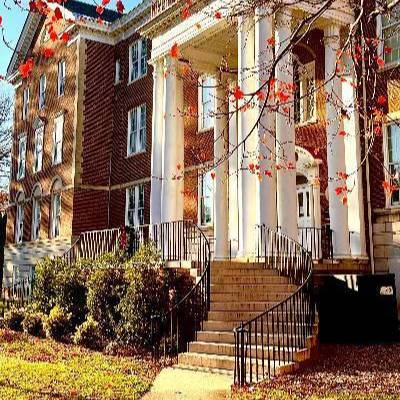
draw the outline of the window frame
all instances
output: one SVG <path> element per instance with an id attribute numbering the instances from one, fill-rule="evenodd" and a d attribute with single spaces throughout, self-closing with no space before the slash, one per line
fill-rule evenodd
<path id="1" fill-rule="evenodd" d="M 64 96 L 65 92 L 66 82 L 66 63 L 65 59 L 63 59 L 58 62 L 57 79 L 57 93 L 58 97 L 60 97 Z M 60 66 L 64 66 L 61 69 Z M 61 72 L 63 72 L 63 75 L 61 75 Z"/>
<path id="2" fill-rule="evenodd" d="M 45 74 L 41 74 L 39 78 L 39 93 L 38 106 L 39 110 L 43 110 L 45 108 L 46 104 L 46 95 L 47 79 Z"/>
<path id="3" fill-rule="evenodd" d="M 115 80 L 114 84 L 116 85 L 120 83 L 121 83 L 121 64 L 120 59 L 117 59 L 115 62 Z"/>
<path id="4" fill-rule="evenodd" d="M 24 206 L 25 197 L 22 191 L 17 194 L 16 202 L 16 206 L 15 225 L 14 239 L 16 244 L 19 244 L 23 242 L 24 223 L 25 213 L 25 209 L 24 211 L 25 205 Z"/>
<path id="5" fill-rule="evenodd" d="M 133 42 L 129 47 L 129 84 L 130 84 L 146 76 L 148 72 L 147 60 L 148 56 L 147 45 L 147 41 L 145 38 L 141 38 Z M 137 46 L 137 60 L 133 63 L 133 51 L 135 46 Z M 133 68 L 136 63 L 138 67 L 137 76 L 133 76 L 134 69 Z M 142 63 L 144 57 L 146 60 L 142 71 Z M 145 49 L 145 51 L 142 50 Z"/>
<path id="6" fill-rule="evenodd" d="M 203 173 L 199 173 L 198 178 L 198 222 L 199 226 L 205 228 L 214 226 L 214 181 L 211 176 L 212 170 Z M 203 212 L 202 214 L 204 197 L 203 195 L 204 181 L 206 177 L 210 179 L 211 186 L 211 221 L 207 223 L 208 222 L 203 222 Z"/>
<path id="7" fill-rule="evenodd" d="M 29 87 L 27 87 L 23 89 L 23 95 L 22 114 L 22 120 L 25 121 L 28 119 L 29 113 L 30 94 L 30 90 Z"/>
<path id="8" fill-rule="evenodd" d="M 213 97 L 212 101 L 211 112 L 213 113 L 215 109 L 215 105 L 216 81 L 215 77 L 208 75 L 203 75 L 199 77 L 198 86 L 198 132 L 205 132 L 215 128 L 215 119 L 213 116 L 209 116 L 210 120 L 210 125 L 204 126 L 204 104 L 203 100 L 204 92 L 203 94 L 204 86 L 204 80 L 210 80 L 210 87 L 212 84 L 213 88 L 207 87 L 212 90 L 211 96 Z"/>
<path id="9" fill-rule="evenodd" d="M 128 113 L 128 121 L 127 144 L 127 158 L 141 153 L 146 152 L 147 132 L 147 106 L 145 102 L 131 109 Z M 132 127 L 132 120 L 134 115 L 136 115 L 136 134 L 133 133 L 131 129 Z M 135 146 L 133 150 L 131 149 L 132 137 L 135 141 Z M 144 121 L 143 118 L 143 113 L 144 115 Z M 142 145 L 141 147 L 138 145 Z"/>
<path id="10" fill-rule="evenodd" d="M 53 166 L 61 164 L 63 161 L 63 145 L 64 125 L 65 121 L 64 120 L 64 114 L 62 114 L 57 116 L 54 120 L 53 137 L 52 158 L 52 164 Z M 58 121 L 61 120 L 61 137 L 59 142 L 57 142 L 57 121 Z M 56 154 L 57 146 L 58 143 L 60 143 L 60 151 Z M 56 155 L 60 155 L 59 156 L 59 161 L 58 158 L 56 160 Z"/>
<path id="11" fill-rule="evenodd" d="M 396 18 L 393 18 L 394 22 L 384 27 L 384 16 L 381 15 L 377 16 L 376 27 L 376 32 L 377 38 L 381 39 L 378 46 L 378 54 L 382 55 L 382 57 L 385 61 L 385 65 L 380 70 L 384 71 L 395 67 L 400 65 L 400 32 L 399 35 L 399 47 L 397 48 L 398 52 L 398 58 L 389 62 L 387 61 L 385 52 L 384 51 L 385 45 L 384 30 L 395 28 L 397 25 L 397 33 L 400 27 L 400 6 L 397 5 L 395 8 L 398 7 L 398 12 L 399 14 L 396 22 Z"/>
<path id="12" fill-rule="evenodd" d="M 25 178 L 26 170 L 26 161 L 27 135 L 23 134 L 19 136 L 18 141 L 18 151 L 17 170 L 16 177 L 18 181 L 23 179 Z M 24 148 L 23 157 L 21 157 L 21 142 L 25 143 L 24 144 Z"/>
<path id="13" fill-rule="evenodd" d="M 145 214 L 145 185 L 142 183 L 136 184 L 127 188 L 126 189 L 125 212 L 125 226 L 139 226 L 144 224 Z M 134 195 L 134 207 L 130 209 L 130 192 L 133 191 Z M 133 214 L 133 224 L 131 224 L 130 218 L 129 218 L 131 211 Z M 139 203 L 141 195 L 143 203 L 141 207 Z"/>
<path id="14" fill-rule="evenodd" d="M 43 154 L 44 134 L 44 125 L 40 126 L 35 130 L 34 147 L 33 172 L 34 174 L 39 172 L 42 170 L 43 164 Z M 38 152 L 38 134 L 41 134 L 41 143 L 40 152 Z M 38 166 L 36 165 L 39 158 L 38 156 L 40 153 L 40 165 Z"/>
<path id="15" fill-rule="evenodd" d="M 34 191 L 32 198 L 32 218 L 31 235 L 31 239 L 32 241 L 36 241 L 40 239 L 41 216 L 41 203 L 42 201 L 41 194 L 39 195 Z M 38 209 L 38 213 L 36 213 L 37 208 Z"/>
<path id="16" fill-rule="evenodd" d="M 53 239 L 61 236 L 61 224 L 62 204 L 61 187 L 57 187 L 57 180 L 53 185 L 51 196 L 50 225 L 50 238 Z M 59 199 L 58 206 L 59 204 L 57 216 L 55 213 L 55 199 Z M 58 228 L 58 231 L 56 235 L 56 228 Z"/>

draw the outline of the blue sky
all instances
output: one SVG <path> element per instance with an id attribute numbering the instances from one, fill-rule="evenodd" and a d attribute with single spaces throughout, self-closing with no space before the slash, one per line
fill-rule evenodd
<path id="1" fill-rule="evenodd" d="M 18 40 L 19 35 L 21 31 L 26 18 L 27 13 L 15 5 L 13 0 L 5 0 L 6 7 L 3 0 L 0 3 L 0 15 L 3 19 L 4 33 L 7 41 L 15 46 Z M 8 64 L 12 55 L 12 51 L 8 49 L 1 39 L 0 44 L 0 75 L 5 76 Z M 137 0 L 125 0 L 124 3 L 126 11 L 130 10 L 140 2 Z M 8 85 L 3 82 L 0 83 L 0 93 L 5 91 L 11 93 L 12 91 L 9 85 Z M 21 0 L 21 3 L 26 9 L 28 4 L 28 0 Z M 115 2 L 111 0 L 110 7 L 115 7 Z M 90 3 L 92 1 L 85 1 Z M 7 6 L 11 9 L 9 10 L 6 6 Z"/>

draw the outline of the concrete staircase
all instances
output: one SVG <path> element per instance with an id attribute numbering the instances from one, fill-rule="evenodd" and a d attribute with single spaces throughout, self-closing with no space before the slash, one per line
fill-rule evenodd
<path id="1" fill-rule="evenodd" d="M 211 265 L 211 302 L 208 320 L 204 322 L 203 330 L 198 332 L 196 341 L 189 343 L 187 352 L 179 354 L 177 368 L 194 369 L 210 369 L 220 373 L 226 373 L 233 374 L 235 366 L 235 340 L 233 329 L 239 326 L 241 322 L 250 320 L 288 297 L 297 289 L 296 285 L 290 284 L 288 278 L 278 275 L 277 271 L 264 268 L 263 264 L 237 261 L 213 261 Z M 263 334 L 264 338 L 263 342 L 270 345 L 252 349 L 259 359 L 264 358 L 270 353 L 274 369 L 275 375 L 291 372 L 297 368 L 300 362 L 310 358 L 310 348 L 316 344 L 316 337 L 310 337 L 306 348 L 299 351 L 290 347 L 290 341 L 294 339 L 283 332 L 279 338 L 279 345 L 286 347 L 286 361 L 288 353 L 293 352 L 293 363 L 274 358 L 275 351 L 274 347 L 278 345 L 276 336 Z M 267 327 L 264 323 L 263 332 L 267 332 Z M 259 339 L 262 333 L 257 333 Z"/>

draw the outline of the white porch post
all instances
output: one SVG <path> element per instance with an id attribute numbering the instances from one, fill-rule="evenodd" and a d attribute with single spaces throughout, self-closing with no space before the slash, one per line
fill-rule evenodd
<path id="1" fill-rule="evenodd" d="M 184 182 L 183 178 L 184 162 L 184 141 L 183 110 L 183 83 L 178 70 L 178 60 L 168 57 L 166 61 L 166 66 L 164 98 L 164 130 L 163 153 L 161 203 L 161 216 L 162 222 L 169 222 L 183 219 L 183 194 Z"/>
<path id="2" fill-rule="evenodd" d="M 214 228 L 215 242 L 214 257 L 217 259 L 223 259 L 228 258 L 229 254 L 228 211 L 228 162 L 227 158 L 228 142 L 228 131 L 229 127 L 228 116 L 228 107 L 227 84 L 225 76 L 221 72 L 221 78 L 216 80 L 215 100 L 214 145 L 215 180 L 214 187 L 214 213 L 215 219 Z"/>
<path id="3" fill-rule="evenodd" d="M 150 206 L 150 224 L 157 224 L 161 222 L 161 208 L 162 172 L 163 166 L 162 162 L 163 146 L 163 99 L 164 79 L 163 75 L 164 69 L 163 61 L 159 60 L 154 63 L 153 78 L 153 99 L 152 122 L 152 139 L 151 162 L 151 183 Z"/>
<path id="4" fill-rule="evenodd" d="M 277 224 L 276 189 L 275 149 L 275 113 L 263 108 L 265 100 L 261 99 L 259 102 L 259 109 L 260 121 L 258 130 L 259 142 L 259 160 L 261 178 L 257 180 L 257 191 L 256 195 L 257 207 L 257 224 L 263 224 L 270 228 L 276 228 Z M 261 91 L 266 95 L 268 91 L 268 82 L 269 78 L 275 76 L 272 70 L 273 58 L 273 47 L 266 44 L 267 39 L 273 37 L 274 33 L 273 22 L 272 18 L 267 9 L 261 8 L 256 8 L 255 31 L 255 56 L 258 73 L 258 89 L 265 85 Z M 273 175 L 269 177 L 266 173 L 266 170 Z"/>
<path id="5" fill-rule="evenodd" d="M 238 151 L 236 148 L 238 141 L 238 118 L 237 103 L 233 97 L 229 102 L 229 152 L 230 156 L 228 161 L 229 165 L 229 231 L 230 249 L 232 256 L 236 256 L 238 251 L 239 235 L 239 225 L 238 202 Z M 231 91 L 237 84 L 236 80 L 230 82 Z"/>
<path id="6" fill-rule="evenodd" d="M 326 104 L 327 157 L 328 171 L 328 183 L 329 205 L 330 224 L 333 231 L 333 251 L 335 256 L 346 256 L 350 255 L 348 219 L 348 208 L 346 204 L 343 204 L 341 198 L 336 194 L 335 190 L 338 186 L 342 186 L 346 183 L 337 179 L 337 173 L 342 172 L 346 172 L 345 151 L 344 137 L 338 134 L 343 130 L 343 124 L 341 112 L 342 90 L 342 86 L 340 78 L 336 74 L 336 70 L 337 52 L 340 48 L 339 26 L 332 24 L 325 29 L 325 75 L 327 99 Z"/>
<path id="7" fill-rule="evenodd" d="M 297 240 L 298 236 L 297 221 L 297 203 L 296 180 L 295 139 L 293 96 L 291 95 L 287 103 L 282 106 L 276 114 L 276 142 L 277 164 L 281 166 L 277 171 L 277 196 L 278 224 L 281 228 L 282 232 L 292 238 Z M 290 41 L 291 35 L 291 12 L 288 8 L 277 16 L 276 37 L 276 53 L 278 57 L 284 52 Z M 291 51 L 287 51 L 281 58 L 276 67 L 276 84 L 278 88 L 283 84 L 293 84 L 293 61 Z"/>
<path id="8" fill-rule="evenodd" d="M 366 257 L 366 244 L 362 178 L 362 169 L 360 168 L 361 160 L 361 152 L 359 122 L 359 114 L 355 104 L 356 98 L 354 84 L 356 80 L 351 57 L 346 57 L 347 70 L 346 79 L 342 84 L 343 100 L 345 106 L 349 114 L 349 118 L 344 119 L 344 129 L 348 134 L 345 138 L 346 172 L 349 176 L 348 183 L 352 190 L 348 195 L 348 225 L 350 233 L 350 247 L 352 256 L 357 256 Z"/>
<path id="9" fill-rule="evenodd" d="M 239 113 L 239 123 L 238 142 L 240 143 L 246 138 L 245 143 L 238 148 L 239 174 L 238 178 L 239 182 L 239 244 L 238 257 L 244 257 L 253 256 L 255 248 L 255 235 L 256 213 L 255 195 L 256 191 L 256 176 L 249 171 L 249 164 L 257 162 L 252 157 L 252 152 L 256 151 L 257 147 L 257 130 L 255 126 L 256 120 L 256 115 L 253 107 Z M 247 94 L 253 93 L 255 89 L 254 67 L 255 62 L 254 43 L 254 18 L 249 16 L 240 18 L 238 32 L 238 84 L 243 92 Z M 250 99 L 246 95 L 245 98 L 239 102 L 239 107 L 245 104 Z"/>

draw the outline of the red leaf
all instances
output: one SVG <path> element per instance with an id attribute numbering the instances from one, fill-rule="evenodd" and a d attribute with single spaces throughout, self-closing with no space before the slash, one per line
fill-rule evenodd
<path id="1" fill-rule="evenodd" d="M 221 12 L 217 11 L 215 13 L 215 18 L 217 19 L 221 19 L 222 17 L 222 16 Z"/>
<path id="2" fill-rule="evenodd" d="M 347 196 L 343 196 L 341 200 L 343 205 L 347 205 L 347 199 L 348 201 Z"/>
<path id="3" fill-rule="evenodd" d="M 171 47 L 170 54 L 172 58 L 178 58 L 179 56 L 179 51 L 178 44 L 176 43 Z"/>
<path id="4" fill-rule="evenodd" d="M 265 94 L 264 92 L 260 90 L 260 92 L 259 90 L 256 94 L 259 101 L 260 99 L 260 101 L 265 99 Z"/>
<path id="5" fill-rule="evenodd" d="M 214 173 L 216 172 L 212 171 L 211 174 L 210 173 L 212 179 L 215 179 L 216 174 Z"/>
<path id="6" fill-rule="evenodd" d="M 267 44 L 270 46 L 274 46 L 276 42 L 274 37 L 271 37 L 267 39 Z"/>
<path id="7" fill-rule="evenodd" d="M 62 41 L 66 43 L 69 41 L 70 37 L 69 33 L 65 32 L 64 32 L 61 37 L 61 41 Z"/>
<path id="8" fill-rule="evenodd" d="M 59 20 L 63 18 L 62 12 L 61 11 L 59 7 L 57 7 L 54 11 L 54 15 L 57 21 L 58 20 Z"/>
<path id="9" fill-rule="evenodd" d="M 99 5 L 96 7 L 96 10 L 97 14 L 102 15 L 104 11 L 104 7 Z"/>
<path id="10" fill-rule="evenodd" d="M 244 97 L 244 93 L 243 92 L 238 85 L 235 89 L 233 94 L 236 100 L 239 100 L 243 98 Z"/>
<path id="11" fill-rule="evenodd" d="M 182 13 L 182 19 L 187 19 L 190 15 L 190 10 L 188 6 L 187 6 L 183 8 Z"/>
<path id="12" fill-rule="evenodd" d="M 380 95 L 379 97 L 378 95 L 377 102 L 379 105 L 383 106 L 385 105 L 387 101 L 386 96 L 382 95 Z"/>
<path id="13" fill-rule="evenodd" d="M 390 47 L 384 47 L 384 53 L 386 54 L 390 54 L 392 52 L 392 48 Z"/>
<path id="14" fill-rule="evenodd" d="M 20 65 L 19 67 L 19 71 L 23 79 L 24 78 L 28 78 L 28 77 L 32 71 L 33 67 L 33 59 L 31 58 L 27 60 L 26 63 Z"/>
<path id="15" fill-rule="evenodd" d="M 0 16 L 0 27 L 2 27 L 2 24 L 3 20 L 2 16 Z"/>
<path id="16" fill-rule="evenodd" d="M 380 57 L 378 57 L 376 61 L 376 62 L 379 67 L 383 67 L 385 65 L 385 61 Z"/>
<path id="17" fill-rule="evenodd" d="M 102 4 L 103 6 L 107 6 L 110 2 L 110 0 L 102 0 Z"/>
<path id="18" fill-rule="evenodd" d="M 48 59 L 49 58 L 53 57 L 55 53 L 55 51 L 53 49 L 49 48 L 45 48 L 41 50 L 43 51 L 41 52 L 44 57 Z"/>
<path id="19" fill-rule="evenodd" d="M 344 137 L 348 134 L 343 130 L 339 132 L 338 135 Z"/>
<path id="20" fill-rule="evenodd" d="M 125 8 L 121 0 L 117 0 L 116 5 L 117 10 L 120 14 L 124 13 Z"/>
<path id="21" fill-rule="evenodd" d="M 55 42 L 58 38 L 57 32 L 56 32 L 53 30 L 52 29 L 49 33 L 50 39 L 51 41 Z"/>

